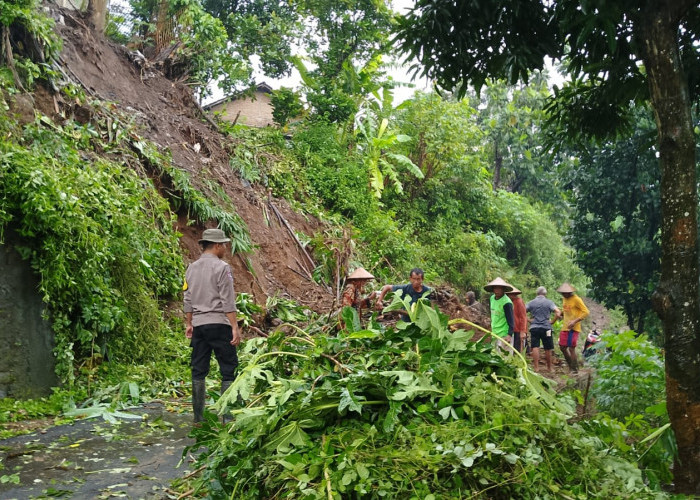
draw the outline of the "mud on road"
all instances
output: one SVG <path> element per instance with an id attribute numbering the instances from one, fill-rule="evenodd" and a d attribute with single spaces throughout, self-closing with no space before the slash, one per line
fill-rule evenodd
<path id="1" fill-rule="evenodd" d="M 112 424 L 99 417 L 77 421 L 73 424 L 56 426 L 31 434 L 0 440 L 0 462 L 4 467 L 0 476 L 19 475 L 19 484 L 0 483 L 0 499 L 66 498 L 79 499 L 105 499 L 109 498 L 150 499 L 177 498 L 166 490 L 171 481 L 188 473 L 189 460 L 181 460 L 184 448 L 195 441 L 187 436 L 191 428 L 191 412 L 180 412 L 168 403 L 150 403 L 127 412 L 142 418 L 119 420 L 117 424 Z"/>

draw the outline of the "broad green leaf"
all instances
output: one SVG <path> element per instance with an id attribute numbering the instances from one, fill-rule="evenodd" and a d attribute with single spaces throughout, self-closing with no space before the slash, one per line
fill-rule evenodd
<path id="1" fill-rule="evenodd" d="M 344 388 L 341 393 L 341 398 L 338 407 L 338 412 L 343 413 L 347 409 L 351 411 L 357 412 L 358 414 L 362 414 L 362 406 L 359 401 L 355 396 L 348 388 Z"/>
<path id="2" fill-rule="evenodd" d="M 302 448 L 306 446 L 310 443 L 310 437 L 301 429 L 299 422 L 292 422 L 281 428 L 271 436 L 264 445 L 267 450 L 275 450 L 279 453 L 287 453 L 294 448 Z"/>
<path id="3" fill-rule="evenodd" d="M 362 328 L 360 320 L 359 315 L 356 309 L 351 307 L 345 306 L 341 313 L 343 321 L 346 330 L 351 333 L 360 331 Z"/>

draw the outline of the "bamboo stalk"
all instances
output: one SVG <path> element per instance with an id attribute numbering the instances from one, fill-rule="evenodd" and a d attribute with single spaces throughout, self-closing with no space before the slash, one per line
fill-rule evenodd
<path id="1" fill-rule="evenodd" d="M 316 267 L 315 263 L 306 250 L 296 235 L 286 219 L 282 215 L 270 199 L 268 203 L 275 213 L 278 218 L 286 228 L 297 244 L 303 255 L 307 259 L 309 264 L 314 268 Z"/>

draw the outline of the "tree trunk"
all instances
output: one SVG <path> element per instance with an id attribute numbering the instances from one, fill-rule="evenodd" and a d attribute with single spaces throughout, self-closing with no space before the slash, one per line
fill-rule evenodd
<path id="1" fill-rule="evenodd" d="M 104 33 L 106 22 L 107 13 L 108 7 L 108 0 L 90 0 L 89 5 L 90 16 L 96 31 L 100 33 Z"/>
<path id="2" fill-rule="evenodd" d="M 499 140 L 495 138 L 494 143 L 494 163 L 493 186 L 493 190 L 496 191 L 500 188 L 501 178 L 501 172 L 503 159 L 501 153 L 499 149 Z"/>
<path id="3" fill-rule="evenodd" d="M 681 67 L 678 43 L 681 8 L 690 8 L 694 2 L 674 0 L 659 1 L 650 0 L 641 13 L 639 40 L 643 41 L 643 59 L 647 74 L 658 130 L 661 176 L 662 242 L 662 259 L 660 284 L 653 297 L 655 309 L 662 319 L 665 338 L 667 407 L 672 427 L 676 436 L 679 454 L 674 466 L 674 481 L 678 491 L 690 494 L 700 493 L 700 340 L 698 334 L 700 311 L 698 296 L 697 195 L 695 156 L 695 144 L 690 110 L 691 106 L 686 79 Z"/>
<path id="4" fill-rule="evenodd" d="M 639 317 L 637 323 L 637 328 L 636 332 L 640 335 L 644 332 L 645 322 L 645 318 L 646 316 L 644 312 L 640 312 Z"/>

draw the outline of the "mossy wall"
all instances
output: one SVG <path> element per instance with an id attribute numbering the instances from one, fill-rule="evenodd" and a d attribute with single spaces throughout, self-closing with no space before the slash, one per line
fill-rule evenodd
<path id="1" fill-rule="evenodd" d="M 27 262 L 23 261 L 13 246 L 11 237 L 6 234 L 5 243 L 0 245 L 0 397 L 23 398 L 45 396 L 51 392 L 51 387 L 58 386 L 53 353 L 53 333 L 48 322 L 42 316 L 44 306 L 38 292 L 38 279 Z"/>

